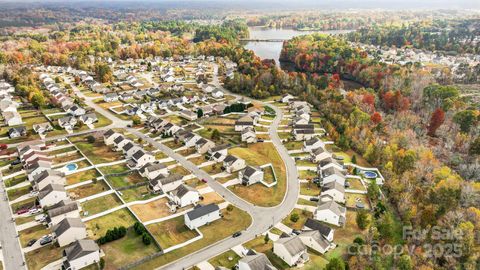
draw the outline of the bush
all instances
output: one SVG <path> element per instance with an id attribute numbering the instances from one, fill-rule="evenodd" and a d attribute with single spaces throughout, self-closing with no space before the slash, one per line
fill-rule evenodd
<path id="1" fill-rule="evenodd" d="M 104 236 L 99 238 L 97 241 L 97 243 L 101 245 L 107 243 L 121 238 L 125 236 L 127 231 L 128 230 L 124 227 L 122 226 L 120 227 L 114 227 L 113 229 L 109 229 Z"/>
<path id="2" fill-rule="evenodd" d="M 228 212 L 231 212 L 233 209 L 233 205 L 229 204 L 226 209 L 227 209 Z"/>
<path id="3" fill-rule="evenodd" d="M 93 144 L 96 140 L 94 136 L 90 135 L 87 137 L 87 142 Z"/>
<path id="4" fill-rule="evenodd" d="M 100 269 L 104 269 L 105 267 L 105 260 L 102 258 L 100 258 Z"/>
<path id="5" fill-rule="evenodd" d="M 137 221 L 134 225 L 133 227 L 135 231 L 137 234 L 138 235 L 143 235 L 146 231 L 146 230 L 143 224 Z"/>
<path id="6" fill-rule="evenodd" d="M 134 125 L 139 125 L 141 124 L 141 120 L 139 116 L 137 115 L 136 115 L 132 117 L 132 121 Z"/>
<path id="7" fill-rule="evenodd" d="M 293 213 L 292 215 L 291 213 L 290 220 L 295 223 L 296 222 L 299 220 L 299 215 L 297 213 Z"/>
<path id="8" fill-rule="evenodd" d="M 152 241 L 152 239 L 150 235 L 145 231 L 142 236 L 142 242 L 146 245 L 150 245 Z"/>

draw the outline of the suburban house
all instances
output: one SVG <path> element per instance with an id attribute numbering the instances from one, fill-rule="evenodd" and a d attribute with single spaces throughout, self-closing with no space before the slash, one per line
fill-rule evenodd
<path id="1" fill-rule="evenodd" d="M 252 119 L 252 117 L 248 115 L 246 115 L 235 121 L 235 131 L 241 131 L 249 127 L 253 128 L 254 126 L 254 119 Z"/>
<path id="2" fill-rule="evenodd" d="M 238 270 L 277 270 L 268 259 L 266 255 L 262 253 L 256 253 L 252 251 L 254 250 L 249 250 L 249 251 L 245 257 L 241 258 L 238 262 L 237 267 L 238 265 Z"/>
<path id="3" fill-rule="evenodd" d="M 121 136 L 117 136 L 113 141 L 113 145 L 114 145 L 116 150 L 119 151 L 122 149 L 123 149 L 124 145 L 125 145 L 131 141 L 125 138 L 124 136 L 120 135 Z"/>
<path id="4" fill-rule="evenodd" d="M 104 143 L 107 145 L 111 145 L 114 144 L 114 140 L 119 136 L 122 134 L 117 133 L 111 129 L 110 129 L 104 133 L 103 136 Z"/>
<path id="5" fill-rule="evenodd" d="M 134 153 L 142 149 L 140 146 L 134 144 L 134 143 L 130 141 L 121 148 L 123 149 L 121 149 L 124 154 L 126 158 L 131 158 Z"/>
<path id="6" fill-rule="evenodd" d="M 49 223 L 54 226 L 55 225 L 61 222 L 63 219 L 68 217 L 73 218 L 80 218 L 80 212 L 79 214 L 80 209 L 78 203 L 68 199 L 59 202 L 48 209 L 47 213 L 50 219 Z"/>
<path id="7" fill-rule="evenodd" d="M 113 102 L 118 101 L 119 97 L 117 93 L 108 93 L 104 95 L 104 98 L 103 96 L 105 102 Z"/>
<path id="8" fill-rule="evenodd" d="M 210 148 L 207 153 L 207 157 L 210 161 L 211 160 L 218 162 L 222 162 L 228 154 L 228 149 L 230 145 L 228 144 L 223 144 L 221 145 L 220 145 Z"/>
<path id="9" fill-rule="evenodd" d="M 309 123 L 309 119 L 307 119 L 303 117 L 298 116 L 294 116 L 292 119 L 291 123 L 294 125 L 304 125 Z"/>
<path id="10" fill-rule="evenodd" d="M 329 195 L 337 202 L 341 203 L 345 203 L 345 187 L 336 181 L 332 181 L 332 182 L 327 183 L 322 186 L 321 195 Z"/>
<path id="11" fill-rule="evenodd" d="M 239 171 L 238 177 L 240 181 L 243 185 L 248 186 L 259 182 L 263 180 L 264 176 L 264 173 L 262 169 L 248 165 L 244 170 Z"/>
<path id="12" fill-rule="evenodd" d="M 298 236 L 292 236 L 282 235 L 278 240 L 273 243 L 273 250 L 274 254 L 280 258 L 290 266 L 294 266 L 298 264 L 303 262 L 308 261 L 309 257 L 307 252 L 307 248 Z"/>
<path id="13" fill-rule="evenodd" d="M 296 141 L 309 140 L 315 137 L 316 136 L 315 133 L 314 129 L 293 129 L 293 134 Z"/>
<path id="14" fill-rule="evenodd" d="M 198 118 L 197 113 L 193 112 L 190 110 L 181 110 L 180 112 L 180 116 L 188 120 L 193 121 L 197 119 Z"/>
<path id="15" fill-rule="evenodd" d="M 257 139 L 255 131 L 252 127 L 247 127 L 241 131 L 241 140 L 242 142 L 251 143 L 256 143 L 257 141 Z"/>
<path id="16" fill-rule="evenodd" d="M 82 222 L 80 218 L 66 218 L 52 228 L 56 240 L 60 247 L 66 246 L 78 240 L 85 239 L 87 236 L 86 227 L 84 223 Z"/>
<path id="17" fill-rule="evenodd" d="M 319 147 L 317 148 L 312 150 L 311 153 L 311 160 L 316 163 L 320 161 L 320 160 L 324 160 L 327 158 L 333 157 L 331 156 L 333 155 L 329 152 L 323 147 Z"/>
<path id="18" fill-rule="evenodd" d="M 50 161 L 39 160 L 30 164 L 26 167 L 26 171 L 28 175 L 28 179 L 32 182 L 35 177 L 35 176 L 46 170 L 51 169 L 52 169 Z"/>
<path id="19" fill-rule="evenodd" d="M 218 205 L 213 203 L 206 205 L 199 205 L 195 206 L 193 210 L 188 212 L 184 216 L 185 224 L 188 228 L 192 230 L 214 221 L 221 218 L 220 213 L 220 209 Z"/>
<path id="20" fill-rule="evenodd" d="M 42 208 L 51 206 L 59 202 L 68 198 L 66 191 L 63 185 L 55 184 L 49 184 L 39 191 L 38 198 L 40 204 Z"/>
<path id="21" fill-rule="evenodd" d="M 208 150 L 215 146 L 215 143 L 212 141 L 202 138 L 200 138 L 195 144 L 196 151 L 200 154 L 204 154 L 208 152 Z"/>
<path id="22" fill-rule="evenodd" d="M 323 254 L 329 250 L 332 246 L 332 245 L 328 240 L 323 237 L 321 233 L 317 230 L 311 230 L 309 231 L 304 231 L 298 235 L 298 236 L 304 245 L 320 253 L 321 254 Z"/>
<path id="23" fill-rule="evenodd" d="M 220 89 L 216 89 L 212 91 L 211 94 L 213 98 L 218 99 L 223 98 L 224 94 L 223 91 L 220 90 Z"/>
<path id="24" fill-rule="evenodd" d="M 67 116 L 65 117 L 59 118 L 58 121 L 59 126 L 66 129 L 73 129 L 76 124 L 77 124 L 77 120 L 75 117 L 71 116 Z"/>
<path id="25" fill-rule="evenodd" d="M 295 99 L 295 97 L 289 94 L 286 94 L 282 96 L 280 100 L 282 104 L 283 103 L 288 103 L 294 99 Z"/>
<path id="26" fill-rule="evenodd" d="M 161 174 L 156 177 L 157 178 L 151 179 L 149 181 L 149 186 L 151 190 L 155 193 L 157 193 L 161 191 L 163 191 L 163 193 L 167 193 L 174 190 L 180 185 L 183 183 L 183 176 L 179 174 L 171 174 L 167 176 Z"/>
<path id="27" fill-rule="evenodd" d="M 8 126 L 13 126 L 22 124 L 22 118 L 20 114 L 16 111 L 5 111 L 1 113 L 4 119 L 5 124 Z"/>
<path id="28" fill-rule="evenodd" d="M 22 137 L 27 135 L 27 130 L 25 126 L 20 126 L 16 127 L 13 127 L 8 130 L 8 134 L 9 138 L 15 138 Z"/>
<path id="29" fill-rule="evenodd" d="M 146 164 L 142 167 L 139 170 L 140 175 L 149 179 L 153 179 L 160 175 L 167 176 L 169 173 L 167 166 L 161 163 L 155 164 L 148 163 L 150 164 Z"/>
<path id="30" fill-rule="evenodd" d="M 35 176 L 33 180 L 35 182 L 36 188 L 37 190 L 41 190 L 50 184 L 62 185 L 66 185 L 66 180 L 63 174 L 55 170 L 53 170 L 47 169 L 36 175 Z"/>
<path id="31" fill-rule="evenodd" d="M 305 223 L 303 227 L 303 230 L 316 230 L 320 232 L 324 238 L 331 242 L 333 241 L 334 233 L 334 229 L 333 229 L 321 222 L 317 220 L 310 218 L 308 218 Z"/>
<path id="32" fill-rule="evenodd" d="M 88 266 L 100 261 L 100 249 L 96 242 L 87 238 L 82 240 L 77 240 L 63 251 L 64 259 L 62 269 L 69 270 L 77 270 L 82 269 Z"/>
<path id="33" fill-rule="evenodd" d="M 322 159 L 318 160 L 318 170 L 325 169 L 326 169 L 329 167 L 335 167 L 338 169 L 343 171 L 344 169 L 343 163 L 342 161 L 338 161 L 331 157 L 329 157 Z"/>
<path id="34" fill-rule="evenodd" d="M 305 140 L 303 143 L 303 151 L 306 152 L 311 152 L 315 149 L 322 147 L 322 149 L 325 145 L 323 141 L 317 137 L 313 137 L 312 139 Z"/>
<path id="35" fill-rule="evenodd" d="M 196 144 L 202 137 L 198 135 L 191 132 L 187 132 L 184 136 L 181 137 L 181 140 L 183 140 L 184 146 L 188 148 L 196 146 Z"/>
<path id="36" fill-rule="evenodd" d="M 37 133 L 40 134 L 44 134 L 49 131 L 52 131 L 53 129 L 53 128 L 49 122 L 44 122 L 46 123 L 34 124 L 32 126 L 33 130 Z"/>
<path id="37" fill-rule="evenodd" d="M 80 116 L 85 114 L 86 113 L 85 109 L 84 109 L 79 106 L 75 104 L 73 105 L 68 107 L 66 111 L 69 114 L 73 116 Z"/>
<path id="38" fill-rule="evenodd" d="M 97 115 L 94 113 L 87 113 L 89 114 L 85 114 L 79 117 L 80 121 L 87 125 L 92 124 L 99 121 L 98 120 Z"/>
<path id="39" fill-rule="evenodd" d="M 346 219 L 346 208 L 340 205 L 333 200 L 324 201 L 324 202 L 320 201 L 318 206 L 314 214 L 314 218 L 320 221 L 324 222 L 338 226 L 344 226 Z"/>
<path id="40" fill-rule="evenodd" d="M 142 149 L 138 150 L 134 153 L 131 158 L 127 163 L 131 168 L 138 168 L 143 166 L 148 163 L 154 162 L 155 160 L 155 156 L 149 152 L 147 152 Z"/>
<path id="41" fill-rule="evenodd" d="M 324 185 L 325 184 L 335 181 L 342 185 L 345 185 L 345 179 L 346 177 L 343 171 L 336 168 L 337 167 L 332 166 L 325 169 L 323 169 L 319 171 L 319 175 Z"/>
<path id="42" fill-rule="evenodd" d="M 246 165 L 245 160 L 236 157 L 232 155 L 227 155 L 223 161 L 223 167 L 228 173 L 232 173 L 233 172 L 238 171 L 246 167 Z"/>
<path id="43" fill-rule="evenodd" d="M 189 186 L 184 184 L 180 184 L 178 187 L 169 193 L 169 196 L 172 202 L 179 208 L 181 208 L 191 204 L 195 204 L 200 200 L 199 197 L 199 192 L 195 189 Z"/>

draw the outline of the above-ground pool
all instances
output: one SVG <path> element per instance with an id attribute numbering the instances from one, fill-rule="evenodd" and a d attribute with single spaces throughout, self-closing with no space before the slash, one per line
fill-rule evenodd
<path id="1" fill-rule="evenodd" d="M 78 165 L 74 163 L 72 163 L 65 166 L 65 168 L 69 171 L 73 171 L 77 169 L 78 167 Z"/>
<path id="2" fill-rule="evenodd" d="M 370 171 L 366 171 L 363 173 L 366 178 L 373 179 L 377 178 L 378 174 L 376 172 Z"/>

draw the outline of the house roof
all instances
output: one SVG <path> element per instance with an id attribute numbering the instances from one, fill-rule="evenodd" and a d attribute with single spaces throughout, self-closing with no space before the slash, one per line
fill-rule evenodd
<path id="1" fill-rule="evenodd" d="M 342 185 L 336 181 L 332 181 L 332 182 L 325 183 L 322 188 L 322 192 L 324 191 L 333 190 L 331 189 L 337 190 L 342 193 L 346 192 L 345 191 L 344 185 Z"/>
<path id="2" fill-rule="evenodd" d="M 242 117 L 235 122 L 235 125 L 253 125 L 253 120 L 250 115 L 246 115 Z"/>
<path id="3" fill-rule="evenodd" d="M 323 236 L 328 237 L 330 233 L 334 231 L 334 230 L 323 223 L 314 219 L 310 218 L 308 218 L 305 223 L 304 225 L 304 229 L 308 228 L 308 229 L 312 230 L 316 230 L 320 232 Z"/>
<path id="4" fill-rule="evenodd" d="M 85 224 L 82 222 L 80 218 L 68 218 L 68 217 L 64 219 L 59 223 L 53 227 L 53 230 L 57 238 L 58 237 L 69 230 L 67 229 L 74 228 L 86 228 Z"/>
<path id="5" fill-rule="evenodd" d="M 321 233 L 317 230 L 312 230 L 308 231 L 305 231 L 303 232 L 298 236 L 303 237 L 307 237 L 319 244 L 324 250 L 328 248 L 330 245 L 329 241 L 324 238 Z"/>
<path id="6" fill-rule="evenodd" d="M 71 261 L 85 256 L 92 253 L 93 252 L 97 252 L 99 251 L 99 247 L 95 242 L 95 241 L 88 239 L 84 239 L 82 240 L 78 240 L 75 242 L 70 246 L 65 249 L 65 253 L 68 260 Z"/>
<path id="7" fill-rule="evenodd" d="M 125 151 L 127 151 L 134 147 L 135 146 L 132 142 L 128 142 L 128 143 L 124 145 L 122 149 Z"/>
<path id="8" fill-rule="evenodd" d="M 250 270 L 273 270 L 277 269 L 271 263 L 268 259 L 266 255 L 262 253 L 248 255 L 239 260 L 244 263 L 245 263 L 249 266 Z"/>
<path id="9" fill-rule="evenodd" d="M 114 143 L 118 144 L 118 143 L 122 142 L 125 138 L 121 135 L 119 136 L 114 139 Z"/>
<path id="10" fill-rule="evenodd" d="M 238 161 L 238 158 L 232 155 L 227 155 L 224 160 L 224 162 L 230 164 L 236 161 L 237 159 Z"/>
<path id="11" fill-rule="evenodd" d="M 228 149 L 230 146 L 231 145 L 227 143 L 227 144 L 218 145 L 213 147 L 208 151 L 212 153 L 213 153 L 223 150 Z"/>
<path id="12" fill-rule="evenodd" d="M 63 200 L 59 202 L 51 207 L 48 211 L 48 215 L 51 217 L 53 217 L 67 213 L 77 210 L 78 210 L 78 206 L 77 203 L 70 200 Z"/>
<path id="13" fill-rule="evenodd" d="M 315 133 L 314 129 L 296 129 L 293 131 L 297 134 L 313 134 Z"/>
<path id="14" fill-rule="evenodd" d="M 317 211 L 328 210 L 332 211 L 334 213 L 339 216 L 345 216 L 346 210 L 346 208 L 342 206 L 341 206 L 333 200 L 328 200 L 330 201 L 322 202 L 320 200 L 318 207 L 317 206 Z"/>
<path id="15" fill-rule="evenodd" d="M 249 177 L 256 173 L 257 172 L 261 171 L 260 170 L 259 168 L 256 168 L 252 166 L 248 165 L 243 171 L 243 175 L 247 177 Z"/>
<path id="16" fill-rule="evenodd" d="M 65 175 L 55 170 L 47 169 L 38 174 L 34 176 L 34 181 L 38 183 L 42 181 L 48 177 L 62 177 Z"/>
<path id="17" fill-rule="evenodd" d="M 187 185 L 183 184 L 180 184 L 176 189 L 172 191 L 172 195 L 178 197 L 178 198 L 182 198 L 184 196 L 189 192 L 198 192 L 197 190 Z"/>
<path id="18" fill-rule="evenodd" d="M 248 127 L 246 128 L 241 131 L 241 135 L 243 135 L 249 133 L 255 133 L 255 131 L 252 127 Z"/>
<path id="19" fill-rule="evenodd" d="M 165 185 L 173 182 L 180 181 L 183 179 L 183 176 L 179 174 L 171 174 L 167 176 L 161 175 L 159 175 L 150 181 L 152 183 L 150 184 L 157 185 L 159 182 L 161 185 Z"/>
<path id="20" fill-rule="evenodd" d="M 206 205 L 198 205 L 191 211 L 187 213 L 188 218 L 191 220 L 191 221 L 206 215 L 210 213 L 214 212 L 220 209 L 219 206 L 213 203 Z"/>
<path id="21" fill-rule="evenodd" d="M 323 147 L 319 147 L 315 149 L 311 152 L 315 155 L 319 155 L 325 152 L 327 152 Z"/>
<path id="22" fill-rule="evenodd" d="M 66 191 L 63 185 L 57 184 L 49 184 L 39 191 L 38 198 L 41 200 L 47 196 L 49 194 L 55 191 L 62 192 L 66 192 Z"/>
<path id="23" fill-rule="evenodd" d="M 342 171 L 335 167 L 328 167 L 330 168 L 323 169 L 322 172 L 322 176 L 325 177 L 336 174 L 337 175 L 341 177 L 345 178 L 345 174 Z"/>
<path id="24" fill-rule="evenodd" d="M 309 140 L 306 140 L 305 143 L 307 146 L 315 145 L 317 143 L 322 141 L 319 138 L 315 137 Z"/>
<path id="25" fill-rule="evenodd" d="M 306 250 L 306 248 L 299 237 L 297 236 L 288 236 L 286 237 L 280 238 L 274 243 L 283 245 L 287 251 L 291 256 L 294 256 Z"/>

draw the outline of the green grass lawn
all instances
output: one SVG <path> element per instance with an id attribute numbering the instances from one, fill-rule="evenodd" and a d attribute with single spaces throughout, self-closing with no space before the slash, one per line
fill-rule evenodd
<path id="1" fill-rule="evenodd" d="M 308 167 L 313 167 L 313 168 L 317 167 L 317 164 L 308 160 L 297 160 L 296 163 L 297 166 Z"/>
<path id="2" fill-rule="evenodd" d="M 303 170 L 299 171 L 299 179 L 312 179 L 316 177 L 317 176 L 317 172 L 309 170 Z"/>
<path id="3" fill-rule="evenodd" d="M 311 182 L 307 182 L 309 183 L 301 183 L 300 186 L 300 194 L 303 195 L 312 196 L 316 196 L 320 194 L 320 188 L 315 184 Z"/>
<path id="4" fill-rule="evenodd" d="M 15 218 L 15 221 L 16 225 L 19 225 L 27 223 L 35 220 L 35 216 L 31 215 L 32 216 L 20 217 Z"/>
<path id="5" fill-rule="evenodd" d="M 303 199 L 301 198 L 299 198 L 297 202 L 297 204 L 304 205 L 313 206 L 317 206 L 317 202 L 312 201 Z"/>
<path id="6" fill-rule="evenodd" d="M 126 202 L 145 200 L 152 198 L 154 196 L 149 190 L 147 186 L 145 185 L 146 186 L 135 187 L 137 188 L 132 188 L 120 191 L 122 195 L 122 199 Z"/>
<path id="7" fill-rule="evenodd" d="M 92 183 L 84 185 L 71 189 L 68 190 L 68 193 L 71 198 L 76 199 L 80 199 L 84 198 L 106 191 L 110 189 L 106 183 L 102 180 L 97 180 Z"/>
<path id="8" fill-rule="evenodd" d="M 221 170 L 222 164 L 220 163 L 215 163 L 210 165 L 202 167 L 201 168 L 201 169 L 211 175 L 214 175 L 222 172 L 222 168 Z"/>
<path id="9" fill-rule="evenodd" d="M 19 175 L 4 181 L 6 187 L 11 187 L 23 182 L 27 180 L 27 176 L 25 175 Z"/>
<path id="10" fill-rule="evenodd" d="M 7 192 L 9 200 L 12 201 L 20 197 L 29 193 L 32 189 L 31 185 L 28 185 L 26 186 L 14 189 L 8 190 Z"/>
<path id="11" fill-rule="evenodd" d="M 286 189 L 286 169 L 282 160 L 272 143 L 257 143 L 248 145 L 248 148 L 243 148 L 237 147 L 229 149 L 229 153 L 245 160 L 247 164 L 257 166 L 263 165 L 269 163 L 271 163 L 275 171 L 277 179 L 277 184 L 269 189 L 263 185 L 258 183 L 247 187 L 248 186 L 237 185 L 229 187 L 233 192 L 242 198 L 250 202 L 260 206 L 273 206 L 279 204 L 283 199 Z"/>
<path id="12" fill-rule="evenodd" d="M 79 159 L 83 157 L 79 152 L 76 152 L 69 155 L 56 158 L 53 158 L 52 160 L 54 164 L 58 164 L 63 163 L 70 161 Z"/>
<path id="13" fill-rule="evenodd" d="M 123 238 L 107 243 L 101 246 L 101 250 L 102 249 L 106 256 L 104 257 L 105 263 L 105 269 L 118 269 L 130 263 L 134 262 L 154 253 L 159 251 L 159 248 L 153 243 L 147 246 L 143 244 L 141 236 L 138 236 L 131 227 Z"/>
<path id="14" fill-rule="evenodd" d="M 87 228 L 87 232 L 89 237 L 95 240 L 105 235 L 106 231 L 115 227 L 122 226 L 127 228 L 132 226 L 137 221 L 133 215 L 128 209 L 124 208 L 125 209 L 118 210 L 114 212 L 104 216 L 99 217 L 89 221 L 85 222 Z"/>
<path id="15" fill-rule="evenodd" d="M 47 152 L 50 157 L 52 157 L 56 155 L 69 152 L 73 151 L 77 151 L 77 149 L 73 146 L 69 147 L 67 147 L 51 151 Z"/>
<path id="16" fill-rule="evenodd" d="M 117 176 L 108 176 L 106 177 L 109 182 L 110 183 L 111 183 L 114 188 L 116 188 L 128 186 L 142 182 L 146 182 L 146 178 L 144 178 L 136 171 L 133 172 L 128 174 Z"/>
<path id="17" fill-rule="evenodd" d="M 190 230 L 185 224 L 183 215 L 178 217 L 159 223 L 152 224 L 147 226 L 149 230 L 156 240 L 160 245 L 162 249 L 168 248 L 184 242 L 194 238 L 199 234 L 194 230 Z"/>
<path id="18" fill-rule="evenodd" d="M 308 211 L 296 208 L 292 210 L 292 212 L 287 217 L 282 220 L 282 223 L 293 229 L 295 229 L 300 230 L 303 226 L 307 219 L 308 218 L 312 218 L 314 214 Z M 296 222 L 294 222 L 290 219 L 292 215 L 292 214 L 296 214 L 300 217 L 299 218 Z"/>
<path id="19" fill-rule="evenodd" d="M 285 148 L 288 150 L 299 150 L 303 148 L 303 142 L 301 141 L 291 141 L 284 143 Z"/>
<path id="20" fill-rule="evenodd" d="M 100 167 L 99 169 L 102 173 L 106 175 L 113 174 L 122 173 L 130 171 L 130 170 L 126 165 L 126 163 L 121 163 L 123 164 L 118 164 L 110 166 Z"/>
<path id="21" fill-rule="evenodd" d="M 218 266 L 224 267 L 228 269 L 233 269 L 233 268 L 238 262 L 241 258 L 240 256 L 236 254 L 233 250 L 229 250 L 207 261 L 215 267 L 220 267 Z"/>
<path id="22" fill-rule="evenodd" d="M 235 207 L 231 212 L 223 211 L 224 217 L 211 223 L 211 224 L 200 227 L 200 230 L 204 236 L 203 238 L 177 250 L 165 254 L 148 261 L 132 269 L 153 269 L 193 253 L 195 251 L 231 236 L 234 232 L 246 229 L 251 224 L 251 218 L 249 214 Z"/>
<path id="23" fill-rule="evenodd" d="M 85 156 L 89 158 L 92 163 L 96 164 L 107 163 L 123 159 L 121 153 L 113 151 L 110 147 L 105 145 L 102 140 L 98 139 L 93 143 L 89 143 L 87 140 L 88 135 L 73 137 L 69 140 L 73 143 L 78 147 Z"/>
<path id="24" fill-rule="evenodd" d="M 25 258 L 28 269 L 33 270 L 39 270 L 41 269 L 50 263 L 62 258 L 64 248 L 58 247 L 55 245 L 48 245 L 32 251 L 25 254 Z"/>
<path id="25" fill-rule="evenodd" d="M 85 181 L 94 179 L 100 176 L 100 173 L 94 168 L 95 169 L 91 169 L 84 171 L 79 172 L 66 176 L 67 185 L 70 185 L 78 183 Z"/>
<path id="26" fill-rule="evenodd" d="M 180 165 L 179 165 L 175 167 L 170 170 L 170 173 L 173 174 L 175 173 L 178 174 L 185 176 L 191 174 L 187 169 Z"/>
<path id="27" fill-rule="evenodd" d="M 11 205 L 12 210 L 13 212 L 17 212 L 20 209 L 26 208 L 30 208 L 34 206 L 36 202 L 36 198 L 34 196 L 33 198 L 29 198 L 20 202 L 15 203 Z"/>
<path id="28" fill-rule="evenodd" d="M 93 215 L 121 205 L 122 203 L 121 201 L 115 193 L 113 193 L 104 196 L 87 201 L 82 203 L 81 206 L 83 212 L 82 216 L 86 216 L 84 214 L 88 212 L 88 215 Z"/>
<path id="29" fill-rule="evenodd" d="M 44 225 L 39 225 L 23 230 L 19 232 L 20 237 L 20 242 L 22 247 L 26 247 L 28 242 L 33 239 L 39 239 L 43 236 L 50 233 L 51 231 Z"/>

